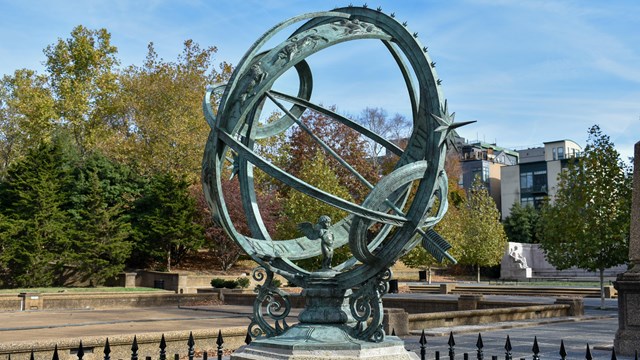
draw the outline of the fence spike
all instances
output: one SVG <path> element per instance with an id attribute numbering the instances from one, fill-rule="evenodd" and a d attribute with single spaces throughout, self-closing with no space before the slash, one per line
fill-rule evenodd
<path id="1" fill-rule="evenodd" d="M 216 344 L 219 346 L 217 347 L 221 347 L 224 343 L 223 337 L 221 333 L 221 330 L 219 330 L 216 342 Z"/>
<path id="2" fill-rule="evenodd" d="M 512 355 L 511 353 L 512 347 L 509 335 L 507 335 L 507 337 L 506 342 L 504 347 L 505 351 L 505 360 L 512 360 Z"/>
<path id="3" fill-rule="evenodd" d="M 252 342 L 252 338 L 250 333 L 248 330 L 245 338 L 245 341 L 244 341 L 246 345 L 248 345 Z"/>
<path id="4" fill-rule="evenodd" d="M 201 359 L 205 360 L 208 360 L 208 353 L 207 351 L 203 351 L 203 358 Z"/>
<path id="5" fill-rule="evenodd" d="M 218 360 L 222 360 L 223 350 L 223 345 L 224 341 L 221 332 L 221 330 L 219 330 L 218 336 L 216 341 L 217 347 L 217 356 Z"/>
<path id="6" fill-rule="evenodd" d="M 160 350 L 159 357 L 160 355 L 160 360 L 166 360 L 166 348 L 167 346 L 164 334 L 162 334 L 160 344 L 159 346 Z"/>
<path id="7" fill-rule="evenodd" d="M 481 334 L 479 332 L 477 341 L 476 343 L 477 353 L 477 360 L 483 360 L 483 342 Z"/>
<path id="8" fill-rule="evenodd" d="M 57 344 L 55 344 L 54 349 L 54 354 L 53 352 L 52 360 L 59 360 L 58 349 Z"/>
<path id="9" fill-rule="evenodd" d="M 77 356 L 79 360 L 82 360 L 84 356 L 84 351 L 83 347 L 82 340 L 80 340 L 79 345 L 78 351 L 77 352 Z"/>
<path id="10" fill-rule="evenodd" d="M 587 360 L 591 360 L 593 359 L 590 348 L 589 344 L 587 342 L 586 350 L 585 359 Z"/>
<path id="11" fill-rule="evenodd" d="M 193 360 L 194 359 L 195 351 L 194 349 L 195 343 L 192 332 L 190 332 L 189 338 L 187 343 L 188 347 L 188 358 L 189 360 Z"/>
<path id="12" fill-rule="evenodd" d="M 454 350 L 455 345 L 455 341 L 453 336 L 453 332 L 451 330 L 448 342 L 449 348 L 449 358 L 450 360 L 454 360 L 455 356 L 455 348 Z"/>
<path id="13" fill-rule="evenodd" d="M 35 360 L 35 357 L 33 348 L 32 347 L 30 354 L 30 360 Z M 11 354 L 8 354 L 8 358 L 6 359 L 11 360 Z"/>
<path id="14" fill-rule="evenodd" d="M 540 351 L 539 346 L 537 340 L 537 336 L 534 336 L 534 343 L 532 348 L 533 356 L 533 360 L 540 360 L 540 356 L 539 355 Z"/>
<path id="15" fill-rule="evenodd" d="M 420 345 L 420 354 L 421 360 L 425 360 L 426 356 L 426 346 L 427 342 L 424 329 L 423 328 L 422 333 L 419 341 Z M 437 354 L 437 357 L 439 357 L 439 351 Z"/>
<path id="16" fill-rule="evenodd" d="M 617 360 L 617 358 L 615 348 L 612 351 L 611 360 Z"/>
<path id="17" fill-rule="evenodd" d="M 391 336 L 396 336 L 395 329 L 396 328 L 392 328 L 392 331 Z"/>
<path id="18" fill-rule="evenodd" d="M 110 355 L 111 351 L 108 337 L 107 337 L 105 342 L 104 351 L 103 349 L 104 356 L 103 360 L 110 360 Z"/>
<path id="19" fill-rule="evenodd" d="M 561 356 L 561 360 L 565 360 L 567 355 L 567 352 L 566 352 L 563 340 L 561 338 L 561 342 L 559 354 Z"/>
<path id="20" fill-rule="evenodd" d="M 139 348 L 138 345 L 137 341 L 137 337 L 135 334 L 131 349 L 132 352 L 131 356 L 131 360 L 138 360 L 138 354 L 137 352 Z"/>

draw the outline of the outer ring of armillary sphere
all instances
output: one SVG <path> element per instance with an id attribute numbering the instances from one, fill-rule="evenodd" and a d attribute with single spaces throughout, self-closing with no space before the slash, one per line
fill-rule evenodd
<path id="1" fill-rule="evenodd" d="M 211 88 L 205 97 L 204 111 L 211 130 L 206 146 L 203 162 L 203 187 L 214 217 L 234 240 L 258 263 L 278 271 L 296 285 L 303 286 L 311 273 L 295 265 L 292 261 L 320 255 L 319 242 L 304 238 L 274 241 L 265 228 L 257 204 L 253 181 L 253 170 L 255 166 L 294 189 L 348 212 L 349 216 L 332 225 L 337 247 L 348 243 L 354 257 L 335 267 L 335 278 L 342 288 L 351 288 L 382 271 L 417 244 L 419 237 L 415 234 L 419 227 L 432 227 L 446 212 L 446 177 L 443 166 L 446 149 L 443 127 L 451 123 L 443 103 L 438 79 L 425 47 L 420 44 L 415 33 L 411 34 L 404 24 L 378 10 L 356 7 L 345 7 L 323 12 L 301 15 L 276 25 L 255 42 L 239 63 L 227 84 Z M 291 117 L 298 117 L 308 108 L 322 112 L 352 127 L 401 157 L 393 172 L 379 181 L 362 204 L 355 204 L 326 193 L 286 173 L 262 158 L 253 151 L 253 141 L 280 133 L 295 124 Z M 305 58 L 337 43 L 377 38 L 383 43 L 397 63 L 404 78 L 412 106 L 413 131 L 404 150 L 339 115 L 309 102 L 312 89 L 311 71 Z M 237 231 L 230 218 L 222 191 L 221 182 L 225 161 L 231 157 L 232 152 L 237 154 L 236 161 L 243 205 L 252 236 L 245 236 Z M 292 67 L 298 72 L 300 86 L 296 96 L 278 93 L 271 89 L 276 79 Z M 265 100 L 281 104 L 282 99 L 291 105 L 282 108 L 286 115 L 268 126 L 257 126 Z M 263 45 L 277 33 L 300 21 L 306 21 L 283 42 L 274 48 L 263 50 Z M 419 181 L 416 194 L 406 213 L 390 210 L 401 208 L 407 200 L 407 186 L 413 181 Z M 366 241 L 367 228 L 375 222 L 385 224 L 374 240 Z M 216 115 L 212 110 L 211 94 L 221 95 Z M 440 204 L 435 216 L 431 215 L 434 203 Z M 389 236 L 392 227 L 398 228 Z"/>

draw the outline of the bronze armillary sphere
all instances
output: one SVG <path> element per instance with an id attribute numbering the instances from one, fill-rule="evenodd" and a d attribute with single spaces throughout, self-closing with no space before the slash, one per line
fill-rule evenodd
<path id="1" fill-rule="evenodd" d="M 440 261 L 445 257 L 453 260 L 446 252 L 451 246 L 431 229 L 445 214 L 447 207 L 447 178 L 443 169 L 448 139 L 456 126 L 443 101 L 438 78 L 425 48 L 418 41 L 417 34 L 408 32 L 406 25 L 379 10 L 351 6 L 330 11 L 301 15 L 276 25 L 256 41 L 238 64 L 228 83 L 210 88 L 205 97 L 204 111 L 211 130 L 205 150 L 202 176 L 206 197 L 215 219 L 227 232 L 260 266 L 254 273 L 254 278 L 265 281 L 258 291 L 251 331 L 254 336 L 278 336 L 290 330 L 285 320 L 290 308 L 288 294 L 270 284 L 275 272 L 303 289 L 308 305 L 299 317 L 298 335 L 304 333 L 305 326 L 335 327 L 357 340 L 383 342 L 381 297 L 386 291 L 390 265 L 420 242 Z M 405 150 L 345 117 L 311 102 L 312 72 L 305 58 L 338 43 L 377 38 L 385 45 L 402 72 L 412 107 L 413 129 Z M 400 157 L 393 171 L 375 184 L 370 184 L 330 148 L 315 136 L 327 154 L 335 158 L 371 190 L 363 203 L 353 203 L 311 186 L 270 163 L 254 151 L 254 141 L 276 135 L 294 126 L 306 128 L 299 119 L 306 109 L 317 111 L 357 131 Z M 331 234 L 334 248 L 348 245 L 353 257 L 345 262 L 313 272 L 297 266 L 293 261 L 321 255 L 320 242 L 306 236 L 294 239 L 273 239 L 264 226 L 257 203 L 253 180 L 254 167 L 294 189 L 347 212 L 348 216 L 328 226 L 318 235 Z M 222 172 L 231 158 L 239 180 L 243 207 L 252 236 L 240 234 L 230 219 L 221 185 Z M 285 94 L 272 90 L 273 83 L 292 66 L 299 75 L 298 94 Z M 257 124 L 265 101 L 274 102 L 285 115 L 269 125 Z M 300 21 L 306 21 L 284 41 L 271 49 L 263 49 L 263 45 L 277 33 Z M 367 230 L 376 224 L 382 225 L 374 239 L 367 239 Z M 221 95 L 216 114 L 211 105 L 212 94 Z M 262 303 L 267 303 L 268 322 L 262 311 Z M 414 198 L 409 197 L 411 186 L 417 186 Z M 314 231 L 308 223 L 307 233 Z"/>

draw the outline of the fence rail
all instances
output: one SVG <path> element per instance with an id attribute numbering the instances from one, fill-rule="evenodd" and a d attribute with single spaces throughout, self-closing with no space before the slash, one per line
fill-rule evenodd
<path id="1" fill-rule="evenodd" d="M 441 351 L 435 350 L 432 358 L 427 356 L 427 339 L 424 330 L 423 330 L 419 340 L 419 354 L 421 360 L 456 360 L 456 344 L 453 332 L 451 332 L 447 343 L 448 347 L 446 356 L 441 356 Z M 483 339 L 481 334 L 478 334 L 475 353 L 473 357 L 477 360 L 485 360 Z M 219 330 L 216 341 L 217 348 L 215 356 L 218 360 L 222 360 L 224 355 L 224 341 L 221 330 Z M 193 360 L 196 358 L 195 341 L 191 332 L 187 344 L 187 351 L 186 360 Z M 167 345 L 164 334 L 160 338 L 158 360 L 167 360 L 167 355 L 166 351 Z M 507 335 L 504 347 L 504 360 L 513 360 L 512 347 L 509 335 Z M 134 338 L 131 347 L 131 353 L 130 360 L 141 360 L 140 356 L 138 352 L 139 348 L 136 335 Z M 540 352 L 537 337 L 534 337 L 533 343 L 531 348 L 532 360 L 541 360 Z M 103 360 L 112 360 L 111 355 L 111 350 L 108 338 L 107 337 L 103 351 L 104 355 Z M 560 360 L 567 360 L 567 354 L 563 340 L 561 339 L 558 354 Z M 76 352 L 77 360 L 83 360 L 85 356 L 85 351 L 83 347 L 82 341 L 80 341 Z M 587 342 L 584 358 L 586 360 L 594 360 L 589 344 Z M 51 360 L 60 360 L 56 344 Z M 201 357 L 199 355 L 197 359 L 209 360 L 209 355 L 207 351 L 203 351 Z M 250 333 L 247 333 L 244 341 L 247 345 L 251 343 L 252 339 Z M 172 356 L 174 360 L 179 360 L 184 359 L 181 355 L 176 353 Z M 610 360 L 617 360 L 617 356 L 614 348 L 611 354 Z M 470 360 L 470 353 L 464 352 L 462 358 L 464 360 Z M 491 355 L 491 360 L 498 360 L 503 356 Z M 30 354 L 30 360 L 36 360 L 33 349 Z M 153 356 L 145 356 L 143 360 L 152 360 Z M 634 360 L 638 360 L 638 352 L 636 351 L 634 356 Z M 11 360 L 11 355 L 9 354 L 6 360 Z M 525 360 L 525 357 L 520 357 L 519 360 Z M 395 336 L 394 330 L 391 336 Z"/>

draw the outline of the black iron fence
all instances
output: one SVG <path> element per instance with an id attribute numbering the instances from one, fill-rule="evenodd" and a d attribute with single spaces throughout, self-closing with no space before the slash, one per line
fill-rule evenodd
<path id="1" fill-rule="evenodd" d="M 441 351 L 435 350 L 432 357 L 427 355 L 427 338 L 423 329 L 419 342 L 419 355 L 421 360 L 456 360 L 455 338 L 452 331 L 449 336 L 447 354 L 441 357 Z M 184 357 L 179 354 L 173 354 L 173 360 L 196 360 L 195 341 L 191 332 L 187 342 L 187 353 Z M 462 360 L 469 360 L 470 356 L 478 360 L 484 360 L 486 357 L 484 353 L 484 346 L 481 334 L 478 334 L 475 353 L 470 355 L 468 352 L 463 353 Z M 497 360 L 501 358 L 505 360 L 514 360 L 510 337 L 507 335 L 506 341 L 504 347 L 504 355 L 491 355 L 491 360 Z M 221 331 L 219 331 L 216 341 L 217 348 L 216 353 L 217 360 L 222 360 L 224 355 L 224 340 Z M 168 360 L 166 351 L 167 345 L 163 334 L 159 344 L 159 349 L 158 360 Z M 541 360 L 540 351 L 538 344 L 537 337 L 534 337 L 531 352 L 531 356 L 532 360 Z M 131 347 L 131 353 L 130 360 L 141 360 L 138 350 L 139 350 L 137 339 L 135 335 Z M 111 355 L 111 350 L 108 338 L 107 337 L 103 351 L 104 355 L 103 360 L 112 360 Z M 563 340 L 561 340 L 558 353 L 560 360 L 567 360 L 567 354 Z M 82 341 L 80 341 L 76 354 L 78 360 L 83 360 L 85 356 Z M 589 344 L 587 342 L 584 358 L 586 360 L 594 360 Z M 204 350 L 201 354 L 197 354 L 197 359 L 208 360 L 210 355 Z M 52 360 L 59 360 L 57 345 L 53 351 Z M 248 332 L 245 339 L 245 344 L 251 344 L 252 338 Z M 611 360 L 617 360 L 617 356 L 614 349 L 611 354 Z M 36 360 L 33 349 L 30 355 L 30 360 Z M 152 360 L 153 356 L 145 356 L 144 360 Z M 638 360 L 638 351 L 635 352 L 634 360 Z M 525 357 L 520 357 L 519 360 L 525 360 Z M 10 354 L 6 360 L 11 360 Z"/>

